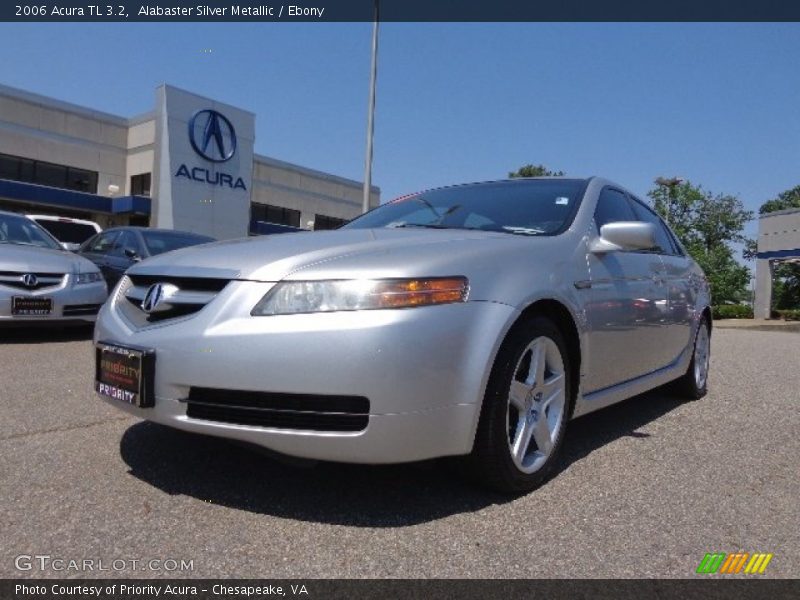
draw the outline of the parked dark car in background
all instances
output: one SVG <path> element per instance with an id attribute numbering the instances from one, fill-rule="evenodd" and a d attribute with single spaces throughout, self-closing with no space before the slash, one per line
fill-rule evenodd
<path id="1" fill-rule="evenodd" d="M 78 250 L 79 254 L 96 264 L 103 274 L 110 290 L 115 285 L 130 266 L 146 258 L 181 248 L 217 241 L 211 237 L 184 231 L 128 226 L 107 229 L 84 242 Z"/>

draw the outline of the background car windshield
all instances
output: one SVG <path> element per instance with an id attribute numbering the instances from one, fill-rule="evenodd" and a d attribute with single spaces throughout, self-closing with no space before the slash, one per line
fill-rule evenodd
<path id="1" fill-rule="evenodd" d="M 41 226 L 47 230 L 58 240 L 62 242 L 81 244 L 89 238 L 98 232 L 91 226 L 86 224 L 62 221 L 41 220 L 36 222 Z"/>
<path id="2" fill-rule="evenodd" d="M 212 238 L 194 234 L 166 232 L 160 231 L 142 231 L 142 235 L 150 255 L 156 255 L 186 247 L 216 241 Z"/>
<path id="3" fill-rule="evenodd" d="M 26 217 L 22 217 L 13 215 L 0 215 L 0 243 L 8 243 L 35 246 L 54 249 L 62 249 L 59 245 L 46 231 L 42 229 L 34 222 Z"/>
<path id="4" fill-rule="evenodd" d="M 512 181 L 449 187 L 420 193 L 398 199 L 376 209 L 345 225 L 342 229 L 417 227 L 440 228 L 473 229 L 524 235 L 553 235 L 568 228 L 576 211 L 585 184 L 584 180 L 540 180 Z"/>

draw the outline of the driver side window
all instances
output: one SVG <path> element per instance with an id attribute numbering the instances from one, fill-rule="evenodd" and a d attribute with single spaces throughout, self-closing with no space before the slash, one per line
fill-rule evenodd
<path id="1" fill-rule="evenodd" d="M 100 254 L 106 254 L 111 250 L 114 241 L 118 234 L 118 232 L 112 232 L 108 233 L 100 233 L 90 245 L 88 249 L 88 252 Z"/>
<path id="2" fill-rule="evenodd" d="M 140 247 L 135 235 L 129 231 L 123 231 L 116 240 L 111 251 L 114 256 L 125 257 L 125 250 L 129 249 L 135 252 L 140 257 L 142 253 Z"/>

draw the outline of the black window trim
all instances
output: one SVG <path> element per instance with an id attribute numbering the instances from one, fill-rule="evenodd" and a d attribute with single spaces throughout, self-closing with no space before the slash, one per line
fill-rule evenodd
<path id="1" fill-rule="evenodd" d="M 600 227 L 597 221 L 597 210 L 603 193 L 608 190 L 616 192 L 620 194 L 627 199 L 630 204 L 630 194 L 624 190 L 612 185 L 605 185 L 598 193 L 597 201 L 592 219 L 595 225 L 596 234 L 600 236 Z M 633 207 L 629 205 L 631 214 L 637 222 L 638 218 Z"/>

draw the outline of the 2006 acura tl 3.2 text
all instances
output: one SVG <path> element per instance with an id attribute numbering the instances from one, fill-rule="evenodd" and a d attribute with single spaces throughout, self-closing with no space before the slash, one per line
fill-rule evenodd
<path id="1" fill-rule="evenodd" d="M 540 178 L 453 186 L 403 197 L 363 215 L 337 231 L 301 233 L 222 242 L 174 252 L 131 267 L 101 311 L 95 331 L 97 389 L 111 403 L 135 415 L 179 429 L 247 441 L 297 457 L 366 463 L 391 463 L 462 454 L 485 483 L 505 491 L 525 491 L 543 482 L 559 454 L 568 420 L 672 381 L 683 395 L 697 399 L 706 392 L 711 326 L 707 280 L 668 228 L 652 210 L 621 187 L 603 179 Z"/>

